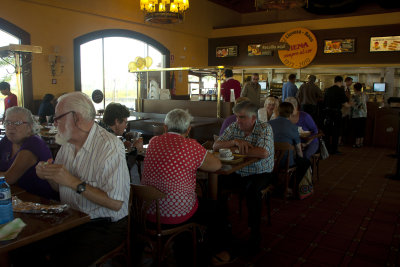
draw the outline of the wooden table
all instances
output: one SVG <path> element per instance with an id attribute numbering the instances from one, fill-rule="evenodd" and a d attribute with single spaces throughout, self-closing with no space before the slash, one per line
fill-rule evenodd
<path id="1" fill-rule="evenodd" d="M 17 248 L 27 245 L 75 227 L 90 221 L 90 216 L 79 211 L 70 208 L 59 214 L 36 214 L 18 213 L 14 212 L 14 218 L 21 218 L 26 224 L 25 228 L 23 229 L 15 239 L 7 241 L 0 241 L 0 257 L 4 258 L 7 254 L 6 253 Z M 24 201 L 28 201 L 45 204 L 49 204 L 49 201 L 41 197 L 22 191 L 24 190 L 18 191 L 12 187 L 12 194 L 17 193 L 18 198 Z"/>
<path id="2" fill-rule="evenodd" d="M 208 190 L 210 198 L 214 200 L 217 200 L 218 194 L 218 175 L 228 175 L 233 173 L 261 159 L 259 158 L 250 157 L 246 157 L 240 162 L 239 163 L 230 165 L 231 164 L 223 164 L 222 168 L 214 172 L 209 172 L 208 175 Z"/>

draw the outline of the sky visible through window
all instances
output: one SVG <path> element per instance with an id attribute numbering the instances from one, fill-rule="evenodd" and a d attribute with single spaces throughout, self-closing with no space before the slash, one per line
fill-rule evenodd
<path id="1" fill-rule="evenodd" d="M 0 57 L 0 82 L 1 82 L 5 81 L 10 83 L 11 87 L 11 92 L 15 94 L 17 93 L 16 86 L 16 77 L 14 71 L 15 71 L 14 67 L 8 64 L 3 60 Z M 0 29 L 0 47 L 6 46 L 12 44 L 20 44 L 20 40 L 14 36 Z M 1 94 L 0 95 L 0 117 L 2 117 L 4 113 L 4 98 L 6 97 Z"/>
<path id="2" fill-rule="evenodd" d="M 136 57 L 143 57 L 150 56 L 153 60 L 153 65 L 149 68 L 158 68 L 163 67 L 163 55 L 157 50 L 144 42 L 132 38 L 120 37 L 108 37 L 90 41 L 81 45 L 81 81 L 82 91 L 91 97 L 93 91 L 97 89 L 102 90 L 105 96 L 105 101 L 95 105 L 96 109 L 102 109 L 111 102 L 117 102 L 125 105 L 129 108 L 135 109 L 135 100 L 137 96 L 137 79 L 136 74 L 128 73 L 128 66 L 129 62 L 134 61 Z M 156 80 L 160 85 L 160 78 Z"/>

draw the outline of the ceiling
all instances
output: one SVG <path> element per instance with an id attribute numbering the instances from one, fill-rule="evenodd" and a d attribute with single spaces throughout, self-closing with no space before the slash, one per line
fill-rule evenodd
<path id="1" fill-rule="evenodd" d="M 342 14 L 346 13 L 353 12 L 362 5 L 366 4 L 375 3 L 379 4 L 383 8 L 400 8 L 400 0 L 334 0 L 308 0 L 308 5 L 303 8 L 312 13 L 317 14 L 328 14 L 332 15 L 337 14 Z M 240 13 L 248 13 L 260 11 L 265 11 L 265 9 L 256 8 L 255 4 L 255 0 L 209 0 L 209 1 L 231 9 L 236 11 Z M 269 2 L 273 0 L 257 0 L 260 2 L 264 1 Z M 286 0 L 278 0 L 283 2 Z"/>

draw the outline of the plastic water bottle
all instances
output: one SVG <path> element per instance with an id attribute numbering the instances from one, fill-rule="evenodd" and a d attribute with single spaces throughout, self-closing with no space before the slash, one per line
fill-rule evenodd
<path id="1" fill-rule="evenodd" d="M 12 200 L 10 187 L 6 181 L 4 176 L 0 176 L 0 224 L 3 224 L 13 220 L 13 215 Z"/>
<path id="2" fill-rule="evenodd" d="M 235 102 L 235 96 L 234 89 L 230 89 L 230 102 Z"/>

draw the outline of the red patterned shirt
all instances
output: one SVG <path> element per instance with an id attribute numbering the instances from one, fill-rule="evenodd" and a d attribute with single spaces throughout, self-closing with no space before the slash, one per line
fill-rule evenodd
<path id="1" fill-rule="evenodd" d="M 196 193 L 196 171 L 202 164 L 207 152 L 197 141 L 189 138 L 185 138 L 179 134 L 170 132 L 159 136 L 153 137 L 150 142 L 146 152 L 142 180 L 142 184 L 154 186 L 167 195 L 160 203 L 161 223 L 166 224 L 178 224 L 186 221 L 195 213 L 198 207 L 198 203 Z M 155 206 L 150 209 L 149 220 L 155 221 Z"/>

